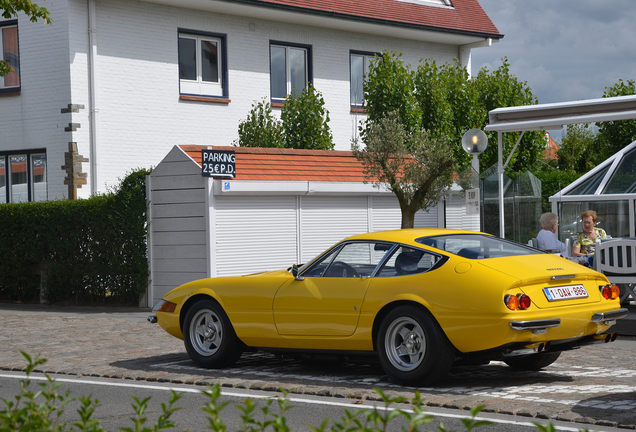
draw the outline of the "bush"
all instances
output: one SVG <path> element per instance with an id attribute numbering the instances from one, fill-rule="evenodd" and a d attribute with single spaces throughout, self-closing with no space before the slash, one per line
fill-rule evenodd
<path id="1" fill-rule="evenodd" d="M 238 133 L 239 139 L 235 141 L 235 145 L 246 147 L 286 148 L 303 149 L 334 149 L 333 138 L 328 124 L 329 120 L 329 113 L 324 107 L 324 100 L 321 93 L 309 86 L 299 93 L 290 93 L 284 100 L 281 112 L 281 121 L 273 115 L 270 104 L 264 100 L 254 103 L 246 119 L 239 123 Z"/>
<path id="2" fill-rule="evenodd" d="M 112 303 L 138 305 L 140 295 L 146 291 L 148 272 L 146 240 L 146 215 L 145 176 L 151 171 L 142 169 L 130 173 L 113 192 L 83 200 L 71 201 L 57 201 L 5 204 L 0 206 L 0 223 L 4 233 L 0 240 L 0 299 L 14 301 L 37 301 L 42 293 L 48 302 L 98 303 Z M 40 284 L 45 292 L 40 293 Z"/>
<path id="3" fill-rule="evenodd" d="M 330 150 L 334 148 L 333 138 L 328 124 L 329 120 L 329 113 L 324 107 L 324 100 L 321 94 L 309 84 L 302 92 L 298 93 L 291 92 L 284 101 L 281 116 L 284 131 L 285 147 L 289 148 L 304 149 L 325 149 Z"/>
<path id="4" fill-rule="evenodd" d="M 253 104 L 246 120 L 240 122 L 238 130 L 239 140 L 235 143 L 239 146 L 248 147 L 264 147 L 273 148 L 284 147 L 283 127 L 281 122 L 273 116 L 270 103 L 263 100 Z"/>

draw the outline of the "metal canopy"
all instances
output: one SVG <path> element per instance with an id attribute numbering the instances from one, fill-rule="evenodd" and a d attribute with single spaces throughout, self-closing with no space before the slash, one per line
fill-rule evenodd
<path id="1" fill-rule="evenodd" d="M 520 141 L 521 136 L 508 158 L 504 166 L 503 161 L 502 138 L 503 132 L 521 132 L 537 130 L 557 130 L 566 125 L 632 119 L 636 119 L 636 95 L 635 95 L 557 103 L 502 108 L 498 108 L 489 112 L 489 124 L 483 129 L 498 132 L 498 166 L 499 188 L 499 211 L 500 237 L 505 238 L 504 218 L 503 175 L 504 169 Z"/>

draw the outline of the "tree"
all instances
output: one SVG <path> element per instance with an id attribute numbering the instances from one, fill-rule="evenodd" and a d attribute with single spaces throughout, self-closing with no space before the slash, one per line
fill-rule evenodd
<path id="1" fill-rule="evenodd" d="M 239 123 L 238 133 L 239 137 L 235 144 L 246 147 L 270 147 L 308 149 L 333 149 L 334 145 L 332 135 L 328 124 L 329 120 L 329 113 L 324 107 L 324 100 L 321 94 L 310 85 L 299 93 L 291 93 L 285 99 L 282 107 L 280 120 L 273 115 L 270 104 L 264 100 L 253 104 L 247 118 Z"/>
<path id="2" fill-rule="evenodd" d="M 606 158 L 621 150 L 636 139 L 636 119 L 632 120 L 625 120 L 602 122 L 598 123 L 599 131 L 599 145 L 602 150 L 602 155 Z M 634 80 L 630 80 L 624 81 L 620 78 L 618 83 L 611 87 L 606 87 L 603 96 L 604 98 L 611 97 L 631 95 L 636 94 L 636 85 Z"/>
<path id="3" fill-rule="evenodd" d="M 557 159 L 558 168 L 567 172 L 573 172 L 584 173 L 592 169 L 597 163 L 598 156 L 594 154 L 595 148 L 596 137 L 591 128 L 590 124 L 574 124 L 567 126 L 566 131 L 562 138 L 557 155 Z"/>
<path id="4" fill-rule="evenodd" d="M 244 147 L 267 147 L 271 148 L 284 147 L 284 133 L 282 123 L 273 115 L 270 103 L 264 99 L 253 104 L 247 118 L 239 123 L 238 133 L 239 137 L 235 144 Z"/>
<path id="5" fill-rule="evenodd" d="M 0 9 L 2 17 L 8 19 L 17 17 L 19 12 L 23 12 L 29 17 L 30 21 L 35 22 L 40 19 L 44 20 L 45 24 L 51 24 L 50 14 L 48 10 L 28 0 L 0 0 Z M 7 74 L 14 71 L 9 62 L 5 61 L 0 58 L 0 77 L 4 77 Z"/>
<path id="6" fill-rule="evenodd" d="M 372 122 L 394 110 L 398 110 L 403 124 L 409 132 L 424 127 L 433 137 L 446 137 L 451 144 L 453 153 L 462 171 L 470 167 L 471 157 L 461 149 L 461 138 L 466 131 L 472 128 L 483 128 L 488 122 L 488 112 L 494 108 L 536 104 L 537 100 L 526 83 L 520 81 L 510 73 L 507 58 L 502 58 L 502 65 L 493 73 L 484 68 L 473 79 L 469 76 L 467 71 L 457 60 L 441 65 L 432 60 L 421 60 L 416 72 L 404 63 L 399 53 L 385 51 L 382 57 L 377 57 L 371 62 L 364 86 L 365 107 L 368 113 L 368 120 Z M 542 155 L 544 140 L 541 132 L 527 132 L 510 162 L 510 169 L 518 172 L 528 170 Z M 491 144 L 480 157 L 482 166 L 491 166 L 497 163 L 497 137 L 495 132 L 489 132 L 489 140 Z M 512 134 L 504 134 L 504 153 L 510 153 L 518 138 Z M 361 128 L 361 138 L 368 131 L 369 123 Z"/>
<path id="7" fill-rule="evenodd" d="M 504 56 L 501 67 L 492 72 L 483 67 L 471 81 L 477 87 L 478 99 L 483 120 L 482 127 L 488 124 L 488 112 L 497 108 L 531 105 L 537 104 L 538 101 L 525 81 L 521 81 L 515 76 L 510 74 L 508 59 Z M 545 138 L 542 131 L 529 131 L 524 134 L 519 145 L 510 160 L 508 171 L 512 173 L 527 171 L 541 159 L 545 146 Z M 497 132 L 487 132 L 490 145 L 480 157 L 480 163 L 484 166 L 489 167 L 496 164 L 498 159 Z M 518 139 L 520 134 L 506 133 L 502 135 L 502 150 L 505 157 L 511 153 Z"/>
<path id="8" fill-rule="evenodd" d="M 329 120 L 329 113 L 324 107 L 324 100 L 321 94 L 309 84 L 301 93 L 291 92 L 284 100 L 281 115 L 281 119 L 284 131 L 284 140 L 286 148 L 311 149 L 333 149 L 334 145 L 332 135 L 328 124 Z"/>
<path id="9" fill-rule="evenodd" d="M 412 131 L 408 130 L 401 120 L 398 111 L 393 111 L 380 118 L 368 122 L 364 141 L 365 147 L 361 148 L 355 140 L 351 147 L 355 157 L 363 163 L 366 177 L 379 189 L 385 185 L 397 196 L 402 215 L 401 228 L 414 228 L 414 215 L 419 209 L 427 210 L 435 205 L 452 184 L 456 166 L 449 142 L 443 137 L 435 137 L 423 129 Z"/>

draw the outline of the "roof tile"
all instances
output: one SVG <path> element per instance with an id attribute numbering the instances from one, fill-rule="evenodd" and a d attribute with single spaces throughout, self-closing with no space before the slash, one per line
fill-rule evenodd
<path id="1" fill-rule="evenodd" d="M 404 1 L 392 0 L 368 0 L 364 1 L 324 0 L 254 0 L 254 3 L 266 6 L 280 7 L 313 13 L 326 14 L 343 18 L 378 20 L 399 25 L 427 27 L 432 29 L 447 30 L 488 35 L 492 37 L 503 37 L 482 8 L 477 0 L 452 0 L 452 8 L 441 7 Z"/>
<path id="2" fill-rule="evenodd" d="M 361 182 L 365 180 L 364 169 L 362 163 L 356 159 L 351 151 L 319 150 L 279 149 L 223 146 L 213 146 L 212 149 L 217 150 L 234 151 L 236 156 L 236 180 L 285 181 L 322 181 Z M 206 146 L 188 145 L 178 146 L 200 166 L 202 162 L 201 152 Z"/>

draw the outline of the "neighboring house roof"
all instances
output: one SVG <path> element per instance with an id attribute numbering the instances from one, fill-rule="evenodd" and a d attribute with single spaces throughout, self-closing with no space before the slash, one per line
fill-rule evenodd
<path id="1" fill-rule="evenodd" d="M 313 150 L 220 146 L 180 145 L 179 148 L 183 151 L 201 167 L 202 161 L 202 150 L 206 148 L 235 152 L 237 174 L 234 180 L 282 181 L 321 181 L 344 182 L 363 182 L 365 177 L 362 163 L 356 159 L 351 151 Z"/>
<path id="2" fill-rule="evenodd" d="M 433 4 L 427 5 L 425 1 L 418 3 L 414 1 L 384 0 L 351 1 L 335 0 L 232 0 L 242 3 L 268 7 L 274 7 L 342 18 L 364 20 L 385 24 L 391 23 L 417 27 L 430 30 L 458 32 L 498 38 L 503 37 L 482 8 L 477 0 L 451 0 L 452 7 L 441 7 Z"/>
<path id="3" fill-rule="evenodd" d="M 545 159 L 555 160 L 558 159 L 557 152 L 559 148 L 558 144 L 552 139 L 548 132 L 546 132 L 546 137 L 547 143 L 542 158 Z"/>

